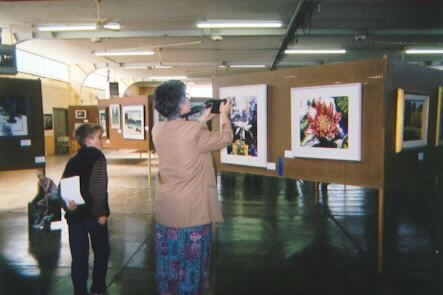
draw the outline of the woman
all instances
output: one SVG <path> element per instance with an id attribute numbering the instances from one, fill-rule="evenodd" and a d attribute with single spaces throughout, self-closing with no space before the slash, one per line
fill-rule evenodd
<path id="1" fill-rule="evenodd" d="M 216 115 L 210 113 L 210 109 L 206 110 L 198 121 L 187 121 L 179 116 L 190 111 L 190 102 L 186 96 L 186 87 L 182 81 L 172 80 L 163 83 L 156 89 L 154 98 L 155 108 L 168 120 L 157 123 L 152 130 L 153 140 L 159 159 L 158 189 L 155 204 L 156 230 L 155 240 L 156 266 L 156 276 L 159 288 L 160 294 L 198 294 L 201 290 L 209 287 L 209 266 L 211 235 L 211 223 L 223 221 L 217 195 L 216 184 L 211 152 L 219 150 L 232 142 L 233 134 L 229 117 L 230 109 L 230 102 L 223 103 L 220 107 L 220 123 L 222 127 L 220 132 L 212 132 L 208 130 L 206 123 Z"/>
<path id="2" fill-rule="evenodd" d="M 69 227 L 69 240 L 72 258 L 71 275 L 75 295 L 88 295 L 87 284 L 89 269 L 88 265 L 89 249 L 89 238 L 94 254 L 93 280 L 91 288 L 91 295 L 106 294 L 106 276 L 110 249 L 107 223 L 110 212 L 108 204 L 108 196 L 107 187 L 108 183 L 106 159 L 101 151 L 103 145 L 102 140 L 103 128 L 98 125 L 86 123 L 78 127 L 75 132 L 75 137 L 80 147 L 76 155 L 69 160 L 63 173 L 62 179 L 79 175 L 80 181 L 80 192 L 86 204 L 78 205 L 72 200 L 67 205 L 66 219 Z"/>

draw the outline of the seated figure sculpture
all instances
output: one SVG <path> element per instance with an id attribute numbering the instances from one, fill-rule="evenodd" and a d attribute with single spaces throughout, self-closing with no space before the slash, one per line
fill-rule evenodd
<path id="1" fill-rule="evenodd" d="M 38 192 L 36 196 L 29 204 L 29 222 L 32 229 L 43 229 L 50 230 L 50 222 L 57 220 L 61 220 L 61 209 L 60 204 L 61 204 L 59 192 L 58 188 L 54 182 L 50 178 L 46 177 L 44 169 L 38 169 L 37 173 L 38 181 Z"/>

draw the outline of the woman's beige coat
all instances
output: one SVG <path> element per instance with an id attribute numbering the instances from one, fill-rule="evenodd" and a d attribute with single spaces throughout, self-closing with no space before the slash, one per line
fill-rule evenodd
<path id="1" fill-rule="evenodd" d="M 211 152 L 219 150 L 232 142 L 233 136 L 231 124 L 223 124 L 221 132 L 210 132 L 205 124 L 197 121 L 172 120 L 156 123 L 152 131 L 153 140 L 159 159 L 159 167 L 158 184 L 155 203 L 155 215 L 157 223 L 170 227 L 187 227 L 223 221 L 220 206 L 217 195 L 216 181 Z"/>

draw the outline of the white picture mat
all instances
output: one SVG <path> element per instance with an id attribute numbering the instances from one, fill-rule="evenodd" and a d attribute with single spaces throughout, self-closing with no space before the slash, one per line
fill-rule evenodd
<path id="1" fill-rule="evenodd" d="M 120 129 L 121 124 L 120 119 L 120 105 L 118 104 L 111 104 L 109 107 L 109 116 L 110 128 L 119 129 Z M 117 115 L 112 115 L 115 114 Z"/>
<path id="2" fill-rule="evenodd" d="M 350 84 L 345 84 L 318 86 L 312 87 L 291 88 L 291 134 L 292 150 L 294 157 L 340 160 L 361 161 L 361 118 L 362 88 L 361 83 L 352 83 Z M 298 107 L 301 100 L 323 97 L 335 97 L 338 96 L 348 96 L 348 133 L 349 141 L 348 148 L 344 149 L 334 148 L 312 147 L 302 147 L 300 141 L 300 116 L 302 115 Z"/>
<path id="3" fill-rule="evenodd" d="M 144 106 L 142 105 L 137 105 L 133 106 L 122 106 L 122 115 L 121 119 L 123 124 L 123 138 L 128 139 L 144 140 L 145 138 L 144 111 Z M 141 120 L 140 125 L 140 130 L 136 130 L 125 121 L 125 114 L 131 114 L 132 118 L 133 117 L 135 113 L 136 116 L 134 118 Z"/>
<path id="4" fill-rule="evenodd" d="M 102 109 L 103 110 L 99 110 L 99 124 L 103 129 L 103 136 L 107 137 L 107 124 L 106 119 L 107 121 L 106 114 L 106 110 Z"/>
<path id="5" fill-rule="evenodd" d="M 267 166 L 267 84 L 261 84 L 259 85 L 250 85 L 230 87 L 223 87 L 219 89 L 219 97 L 222 98 L 230 97 L 255 96 L 257 99 L 257 157 L 249 156 L 231 155 L 227 153 L 227 148 L 223 148 L 221 151 L 221 163 L 259 167 L 266 168 Z"/>
<path id="6" fill-rule="evenodd" d="M 74 177 L 65 178 L 61 179 L 60 184 L 60 191 L 62 199 L 67 203 L 72 200 L 76 202 L 77 206 L 85 203 L 82 197 L 80 190 L 80 180 L 79 176 L 72 176 Z"/>

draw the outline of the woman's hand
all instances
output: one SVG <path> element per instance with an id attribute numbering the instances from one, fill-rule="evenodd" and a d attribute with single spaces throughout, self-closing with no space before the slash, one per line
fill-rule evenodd
<path id="1" fill-rule="evenodd" d="M 106 224 L 108 217 L 106 216 L 102 216 L 98 218 L 98 223 L 103 225 Z"/>
<path id="2" fill-rule="evenodd" d="M 198 120 L 199 121 L 202 123 L 205 123 L 210 120 L 214 117 L 215 117 L 215 114 L 211 113 L 211 108 L 209 108 L 205 110 Z"/>
<path id="3" fill-rule="evenodd" d="M 67 206 L 68 210 L 72 211 L 76 209 L 77 209 L 77 205 L 75 201 L 73 200 L 72 200 L 68 202 Z"/>
<path id="4" fill-rule="evenodd" d="M 222 102 L 220 105 L 220 109 L 221 119 L 224 121 L 229 121 L 230 119 L 231 103 L 229 97 L 228 99 L 227 97 L 226 102 Z"/>

